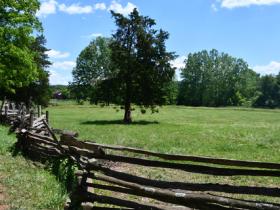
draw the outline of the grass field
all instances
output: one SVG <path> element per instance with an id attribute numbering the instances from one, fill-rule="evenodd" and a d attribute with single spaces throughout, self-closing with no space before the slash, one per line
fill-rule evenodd
<path id="1" fill-rule="evenodd" d="M 56 179 L 56 177 L 46 170 L 35 166 L 33 162 L 23 158 L 22 155 L 12 156 L 11 149 L 16 141 L 16 138 L 14 134 L 8 136 L 8 128 L 0 125 L 0 190 L 2 190 L 2 198 L 0 201 L 0 207 L 5 204 L 9 206 L 9 209 L 18 210 L 32 210 L 63 209 L 63 205 L 66 199 L 66 194 L 63 187 Z M 3 198 L 3 191 L 5 196 Z"/>
<path id="2" fill-rule="evenodd" d="M 62 104 L 55 106 L 48 108 L 50 112 L 50 122 L 53 128 L 57 128 L 78 131 L 81 139 L 87 139 L 102 143 L 117 144 L 138 147 L 162 152 L 203 155 L 253 160 L 272 161 L 279 162 L 280 158 L 279 154 L 280 150 L 280 110 L 247 109 L 227 108 L 194 108 L 178 106 L 170 106 L 161 108 L 159 114 L 151 114 L 148 112 L 143 115 L 137 110 L 133 112 L 133 117 L 134 123 L 131 125 L 124 125 L 121 121 L 124 112 L 121 109 L 118 113 L 112 106 L 103 108 L 96 106 L 85 105 L 81 106 L 68 104 Z"/>
<path id="3" fill-rule="evenodd" d="M 73 102 L 60 102 L 55 106 L 51 106 L 47 109 L 50 113 L 50 124 L 54 128 L 78 131 L 81 139 L 111 144 L 131 146 L 161 152 L 199 155 L 206 156 L 230 158 L 245 160 L 254 160 L 274 162 L 280 162 L 280 110 L 272 110 L 237 108 L 198 108 L 171 106 L 162 107 L 158 114 L 152 114 L 148 111 L 143 115 L 139 110 L 133 111 L 133 125 L 122 125 L 123 110 L 116 111 L 116 107 L 112 106 L 102 108 L 98 106 L 87 105 L 77 105 Z M 0 126 L 0 185 L 4 186 L 8 195 L 8 204 L 15 209 L 60 209 L 66 197 L 65 192 L 54 176 L 47 171 L 34 166 L 32 163 L 20 156 L 13 157 L 9 151 L 16 140 L 14 135 L 7 135 L 8 131 L 6 127 Z M 184 180 L 190 182 L 231 184 L 236 185 L 242 185 L 280 187 L 280 178 L 271 178 L 243 177 L 239 176 L 231 177 L 221 177 L 184 173 L 177 171 L 171 175 L 168 170 L 149 170 L 144 167 L 139 167 L 134 172 L 148 177 L 167 180 Z M 268 197 L 255 196 L 256 199 L 276 202 L 280 203 L 280 199 L 272 199 Z M 237 196 L 236 197 L 249 198 L 246 196 Z"/>
<path id="4" fill-rule="evenodd" d="M 141 114 L 139 110 L 133 111 L 133 118 L 134 122 L 131 126 L 122 124 L 123 110 L 117 112 L 114 106 L 106 107 L 102 108 L 98 106 L 84 105 L 77 105 L 69 103 L 59 103 L 58 106 L 49 107 L 51 127 L 78 131 L 82 140 L 90 140 L 102 143 L 131 146 L 156 151 L 171 153 L 189 154 L 225 158 L 231 158 L 243 160 L 254 160 L 274 162 L 280 162 L 280 110 L 246 109 L 248 108 L 195 108 L 179 106 L 173 106 L 161 107 L 159 114 L 150 114 L 149 110 L 145 115 Z M 137 169 L 135 173 L 145 176 L 168 180 L 185 180 L 189 182 L 193 182 L 208 183 L 208 182 L 225 184 L 279 187 L 280 178 L 260 177 L 244 177 L 240 176 L 228 177 L 219 177 L 186 173 L 178 172 L 172 175 L 166 170 L 147 170 L 146 167 Z M 280 199 L 271 199 L 266 197 L 256 196 L 253 199 L 280 202 Z M 249 197 L 236 195 L 237 198 L 249 198 Z"/>

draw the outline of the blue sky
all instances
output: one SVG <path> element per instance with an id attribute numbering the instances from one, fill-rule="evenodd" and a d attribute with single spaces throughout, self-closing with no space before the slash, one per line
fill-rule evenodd
<path id="1" fill-rule="evenodd" d="M 179 56 L 172 64 L 178 68 L 182 67 L 184 59 L 190 53 L 205 49 L 209 50 L 213 48 L 228 53 L 232 56 L 242 58 L 248 62 L 249 66 L 259 73 L 264 74 L 277 74 L 280 70 L 280 0 L 128 0 L 79 0 L 42 0 L 40 10 L 37 14 L 43 24 L 44 29 L 44 33 L 47 39 L 47 47 L 51 49 L 48 53 L 53 64 L 49 69 L 51 74 L 50 79 L 51 84 L 67 84 L 72 79 L 71 72 L 75 64 L 75 60 L 82 49 L 88 45 L 91 40 L 97 36 L 109 36 L 114 32 L 115 26 L 110 14 L 109 9 L 126 15 L 136 7 L 142 15 L 147 15 L 156 20 L 158 28 L 162 28 L 170 33 L 170 37 L 166 44 L 169 51 L 174 51 Z"/>

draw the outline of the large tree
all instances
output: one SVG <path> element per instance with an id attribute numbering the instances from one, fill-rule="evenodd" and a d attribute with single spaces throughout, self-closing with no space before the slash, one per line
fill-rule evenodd
<path id="1" fill-rule="evenodd" d="M 170 61 L 174 59 L 175 57 L 174 53 L 167 52 L 165 45 L 165 41 L 169 38 L 169 34 L 162 30 L 154 30 L 155 22 L 156 21 L 146 16 L 141 16 L 135 8 L 132 13 L 127 17 L 117 13 L 111 12 L 117 26 L 116 32 L 113 35 L 112 41 L 110 45 L 112 52 L 111 58 L 114 65 L 114 75 L 118 84 L 118 95 L 121 100 L 120 102 L 124 105 L 125 112 L 124 117 L 124 122 L 129 124 L 132 120 L 131 113 L 131 104 L 133 103 L 145 107 L 149 107 L 153 108 L 157 105 L 161 105 L 165 102 L 166 94 L 166 90 L 165 86 L 174 78 L 175 69 L 171 67 Z"/>
<path id="2" fill-rule="evenodd" d="M 35 40 L 30 47 L 33 53 L 34 52 L 35 53 L 34 58 L 34 62 L 36 65 L 37 70 L 38 74 L 37 78 L 32 81 L 29 85 L 15 88 L 15 92 L 7 92 L 4 94 L 14 101 L 19 102 L 25 102 L 28 106 L 31 98 L 32 102 L 45 106 L 47 106 L 48 103 L 51 95 L 49 84 L 49 74 L 47 70 L 47 69 L 51 64 L 51 63 L 48 59 L 47 51 L 50 50 L 45 47 L 46 41 L 45 37 L 43 35 L 39 35 Z"/>
<path id="3" fill-rule="evenodd" d="M 7 90 L 5 91 L 15 92 L 16 88 L 27 86 L 32 82 L 38 78 L 38 69 L 34 59 L 37 53 L 32 50 L 31 46 L 35 39 L 33 36 L 34 32 L 41 30 L 41 25 L 36 16 L 36 12 L 39 8 L 40 5 L 38 0 L 5 0 L 0 2 L 0 88 Z"/>

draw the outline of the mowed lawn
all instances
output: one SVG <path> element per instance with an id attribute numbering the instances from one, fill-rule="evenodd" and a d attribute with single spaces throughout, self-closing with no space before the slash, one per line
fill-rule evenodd
<path id="1" fill-rule="evenodd" d="M 138 110 L 133 111 L 133 125 L 122 125 L 123 110 L 116 111 L 116 107 L 112 106 L 103 108 L 98 106 L 69 104 L 60 102 L 58 106 L 49 107 L 51 126 L 55 128 L 78 131 L 80 135 L 80 139 L 93 141 L 110 144 L 131 146 L 161 152 L 199 155 L 208 156 L 240 159 L 247 160 L 255 160 L 275 162 L 280 162 L 280 110 L 249 109 L 243 108 L 195 108 L 180 106 L 166 106 L 159 109 L 159 113 L 151 114 L 149 110 L 145 115 Z"/>

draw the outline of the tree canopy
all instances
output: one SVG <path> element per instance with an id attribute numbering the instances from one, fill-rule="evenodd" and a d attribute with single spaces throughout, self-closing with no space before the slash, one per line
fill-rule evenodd
<path id="1" fill-rule="evenodd" d="M 10 92 L 15 92 L 16 88 L 27 86 L 33 81 L 38 78 L 38 71 L 36 63 L 34 61 L 36 54 L 31 48 L 32 43 L 36 40 L 33 36 L 34 32 L 42 30 L 40 22 L 35 15 L 40 5 L 38 0 L 6 0 L 4 1 L 0 1 L 0 84 L 1 88 Z"/>
<path id="2" fill-rule="evenodd" d="M 110 78 L 114 77 L 112 68 L 111 55 L 111 50 L 109 47 L 110 39 L 101 37 L 97 37 L 95 40 L 91 41 L 89 45 L 80 53 L 76 61 L 76 66 L 72 72 L 73 77 L 73 81 L 70 86 L 71 86 L 71 92 L 75 95 L 76 99 L 80 100 L 84 100 L 88 98 L 93 102 L 101 102 L 99 101 L 112 102 L 113 98 L 109 96 L 113 91 L 112 85 L 107 87 L 105 85 Z"/>
<path id="3" fill-rule="evenodd" d="M 277 76 L 269 75 L 263 76 L 260 81 L 258 88 L 259 94 L 259 96 L 253 105 L 256 107 L 266 107 L 273 108 L 280 107 L 280 71 L 279 74 Z"/>
<path id="4" fill-rule="evenodd" d="M 189 54 L 181 74 L 183 80 L 181 83 L 179 98 L 177 103 L 182 104 L 196 106 L 228 106 L 241 105 L 244 100 L 248 100 L 254 96 L 256 89 L 258 75 L 248 67 L 248 65 L 244 60 L 235 58 L 225 53 L 220 53 L 216 50 L 212 50 L 209 52 L 205 51 Z"/>
<path id="5" fill-rule="evenodd" d="M 49 86 L 49 74 L 47 70 L 46 70 L 51 64 L 52 63 L 48 60 L 48 56 L 46 52 L 49 50 L 45 47 L 46 41 L 45 37 L 43 35 L 39 35 L 31 45 L 31 49 L 35 54 L 34 58 L 34 62 L 36 66 L 38 74 L 37 78 L 35 79 L 26 86 L 18 87 L 15 88 L 15 92 L 6 92 L 6 96 L 7 96 L 17 102 L 25 102 L 27 105 L 30 101 L 32 98 L 32 102 L 45 106 L 48 104 L 51 94 Z"/>
<path id="6" fill-rule="evenodd" d="M 124 122 L 129 123 L 131 122 L 131 102 L 141 106 L 154 108 L 154 106 L 163 104 L 167 93 L 164 88 L 172 79 L 176 70 L 171 67 L 170 61 L 174 59 L 175 57 L 174 53 L 167 52 L 165 45 L 165 41 L 169 38 L 169 34 L 162 30 L 157 30 L 153 28 L 156 24 L 154 20 L 146 16 L 141 16 L 135 8 L 132 13 L 127 17 L 117 13 L 111 12 L 117 26 L 117 30 L 113 35 L 112 41 L 110 45 L 112 52 L 111 58 L 114 66 L 114 70 L 118 83 L 118 92 L 125 109 Z"/>
<path id="7" fill-rule="evenodd" d="M 134 11 L 127 17 L 117 13 L 112 12 L 112 15 L 116 22 L 117 28 L 111 39 L 105 39 L 100 37 L 93 41 L 82 51 L 77 59 L 77 64 L 73 71 L 74 82 L 71 85 L 78 98 L 87 98 L 89 95 L 93 102 L 104 102 L 108 103 L 112 102 L 117 104 L 124 105 L 125 113 L 124 118 L 124 122 L 131 123 L 131 103 L 147 108 L 151 106 L 152 110 L 157 105 L 164 104 L 168 96 L 168 86 L 174 77 L 175 69 L 171 67 L 170 61 L 175 58 L 174 53 L 166 51 L 165 42 L 168 38 L 168 33 L 162 30 L 158 30 L 154 29 L 155 21 L 149 17 L 141 16 L 135 8 Z"/>

